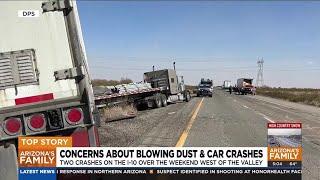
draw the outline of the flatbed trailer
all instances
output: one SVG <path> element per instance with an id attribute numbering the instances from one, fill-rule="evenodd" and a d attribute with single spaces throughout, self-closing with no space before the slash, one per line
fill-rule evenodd
<path id="1" fill-rule="evenodd" d="M 125 90 L 121 92 L 110 92 L 110 88 L 108 92 L 100 93 L 95 93 L 95 103 L 97 108 L 99 108 L 100 112 L 102 116 L 105 121 L 111 121 L 135 117 L 137 114 L 137 110 L 141 110 L 151 108 L 158 108 L 167 106 L 167 99 L 165 95 L 161 93 L 161 88 L 152 88 L 149 83 L 143 83 L 142 85 L 150 87 L 148 87 Z M 130 86 L 130 84 L 123 84 L 119 86 Z M 115 86 L 112 90 L 113 91 L 116 89 Z M 95 92 L 95 88 L 94 91 Z"/>
<path id="2" fill-rule="evenodd" d="M 133 103 L 136 105 L 138 105 L 142 103 L 143 102 L 140 102 L 145 100 L 145 98 L 155 96 L 156 94 L 160 94 L 160 88 L 147 88 L 149 89 L 145 89 L 133 91 L 122 93 L 117 93 L 102 95 L 95 95 L 95 99 L 96 107 L 101 108 L 105 107 L 112 106 L 125 103 Z"/>
<path id="3" fill-rule="evenodd" d="M 165 107 L 170 103 L 174 103 L 180 101 L 190 101 L 191 95 L 189 91 L 185 90 L 184 82 L 182 76 L 179 80 L 175 70 L 167 69 L 162 70 L 154 71 L 144 73 L 144 82 L 124 84 L 122 84 L 115 86 L 102 86 L 103 91 L 95 91 L 99 87 L 94 87 L 95 101 L 96 107 L 100 108 L 100 111 L 103 112 L 102 107 L 106 110 L 107 114 L 104 114 L 113 120 L 115 119 L 109 114 L 114 113 L 117 115 L 121 110 L 117 109 L 116 108 L 117 112 L 110 112 L 111 108 L 130 106 L 137 110 L 141 109 Z M 129 117 L 132 117 L 131 113 Z M 125 118 L 124 116 L 119 118 Z M 125 108 L 121 109 L 124 111 Z M 126 113 L 120 112 L 124 114 Z"/>

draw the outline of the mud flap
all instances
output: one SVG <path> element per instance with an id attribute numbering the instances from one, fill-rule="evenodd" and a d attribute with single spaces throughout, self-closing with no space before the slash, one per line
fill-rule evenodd
<path id="1" fill-rule="evenodd" d="M 17 154 L 15 145 L 11 144 L 8 147 L 0 146 L 0 179 L 3 180 L 18 180 L 18 169 Z"/>

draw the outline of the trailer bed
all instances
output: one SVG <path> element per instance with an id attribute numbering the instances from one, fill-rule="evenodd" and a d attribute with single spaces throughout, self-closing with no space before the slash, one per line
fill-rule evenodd
<path id="1" fill-rule="evenodd" d="M 146 97 L 151 96 L 157 93 L 160 93 L 160 88 L 146 88 L 148 89 L 144 89 L 132 91 L 121 93 L 115 93 L 103 95 L 95 95 L 95 103 L 98 108 L 102 108 L 103 107 L 117 104 L 122 103 L 131 103 L 139 100 Z"/>

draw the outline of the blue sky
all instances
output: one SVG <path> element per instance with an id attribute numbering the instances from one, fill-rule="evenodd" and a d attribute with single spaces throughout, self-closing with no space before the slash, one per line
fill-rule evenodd
<path id="1" fill-rule="evenodd" d="M 91 73 L 94 78 L 117 79 L 127 77 L 137 81 L 141 81 L 143 72 L 151 70 L 153 64 L 157 69 L 172 68 L 172 62 L 176 60 L 178 74 L 184 76 L 187 84 L 197 84 L 201 77 L 212 77 L 216 85 L 222 84 L 223 80 L 231 80 L 234 84 L 236 79 L 242 77 L 251 77 L 256 79 L 257 73 L 257 57 L 263 57 L 265 62 L 264 73 L 265 84 L 270 86 L 293 87 L 307 87 L 320 88 L 320 83 L 318 79 L 320 75 L 320 2 L 304 1 L 306 2 L 290 1 L 279 2 L 273 1 L 247 1 L 243 2 L 237 1 L 232 2 L 214 1 L 151 1 L 136 1 L 132 2 L 126 1 L 78 1 L 78 5 Z"/>

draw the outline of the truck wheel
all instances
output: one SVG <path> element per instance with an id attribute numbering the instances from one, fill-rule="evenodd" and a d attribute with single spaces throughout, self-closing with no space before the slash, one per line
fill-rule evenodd
<path id="1" fill-rule="evenodd" d="M 169 104 L 167 104 L 167 99 L 165 95 L 164 94 L 161 98 L 162 102 L 162 106 L 165 107 Z"/>
<path id="2" fill-rule="evenodd" d="M 155 108 L 158 108 L 162 107 L 162 103 L 161 98 L 160 96 L 156 96 L 154 101 L 155 105 Z"/>

